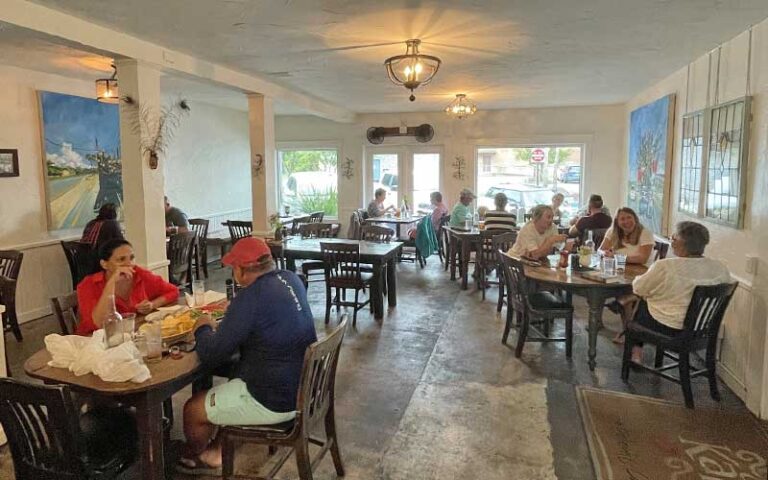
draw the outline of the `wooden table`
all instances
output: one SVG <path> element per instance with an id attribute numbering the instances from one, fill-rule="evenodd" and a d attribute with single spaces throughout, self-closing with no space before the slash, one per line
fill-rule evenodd
<path id="1" fill-rule="evenodd" d="M 375 223 L 392 225 L 395 227 L 397 238 L 401 238 L 401 227 L 404 225 L 408 225 L 417 223 L 425 216 L 400 217 L 389 217 L 385 216 L 368 218 L 362 221 L 364 222 L 362 223 L 375 224 Z"/>
<path id="2" fill-rule="evenodd" d="M 641 265 L 631 265 L 627 264 L 626 270 L 619 283 L 603 283 L 585 278 L 576 273 L 572 273 L 571 269 L 551 268 L 547 266 L 533 267 L 525 264 L 525 274 L 527 278 L 534 281 L 538 284 L 553 286 L 570 293 L 586 297 L 589 308 L 589 324 L 588 333 L 589 337 L 588 360 L 590 370 L 594 371 L 596 364 L 596 347 L 598 330 L 602 327 L 602 313 L 605 302 L 608 298 L 632 292 L 632 282 L 634 278 L 646 272 L 647 268 Z"/>
<path id="3" fill-rule="evenodd" d="M 401 242 L 378 243 L 359 240 L 328 238 L 321 238 L 303 239 L 293 238 L 283 242 L 283 254 L 286 259 L 287 269 L 296 271 L 295 259 L 322 260 L 323 256 L 320 247 L 320 243 L 335 243 L 358 244 L 360 248 L 360 262 L 373 265 L 373 277 L 371 287 L 371 300 L 374 311 L 374 318 L 381 320 L 384 315 L 382 276 L 382 270 L 385 264 L 389 267 L 386 269 L 387 279 L 387 295 L 389 307 L 395 307 L 397 303 L 396 262 L 402 246 Z"/>
<path id="4" fill-rule="evenodd" d="M 139 435 L 139 450 L 140 478 L 147 480 L 159 480 L 165 478 L 163 439 L 162 403 L 176 392 L 197 379 L 211 374 L 202 367 L 195 352 L 185 353 L 181 359 L 172 359 L 166 356 L 159 362 L 147 364 L 151 373 L 151 378 L 143 383 L 121 382 L 105 382 L 93 373 L 77 377 L 67 369 L 47 366 L 52 357 L 45 348 L 32 355 L 24 364 L 25 372 L 31 377 L 43 380 L 47 383 L 67 384 L 74 390 L 88 395 L 111 399 L 136 408 L 136 417 Z"/>
<path id="5" fill-rule="evenodd" d="M 468 269 L 471 253 L 471 251 L 476 249 L 480 242 L 481 235 L 479 229 L 466 230 L 459 228 L 446 225 L 442 228 L 448 233 L 449 241 L 449 248 L 451 263 L 450 267 L 451 281 L 456 279 L 455 273 L 456 269 L 455 256 L 452 252 L 456 252 L 459 245 L 461 246 L 459 261 L 459 272 L 461 276 L 461 289 L 464 290 L 468 289 Z"/>

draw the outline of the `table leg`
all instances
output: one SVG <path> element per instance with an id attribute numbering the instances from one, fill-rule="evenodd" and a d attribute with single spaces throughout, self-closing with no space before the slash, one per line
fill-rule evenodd
<path id="1" fill-rule="evenodd" d="M 163 442 L 162 402 L 153 400 L 149 395 L 145 394 L 136 403 L 136 416 L 139 435 L 139 460 L 142 480 L 160 480 L 165 478 Z"/>
<path id="2" fill-rule="evenodd" d="M 456 280 L 456 257 L 455 253 L 457 250 L 457 238 L 453 235 L 449 235 L 450 253 L 451 258 L 450 259 L 450 278 L 452 281 Z"/>
<path id="3" fill-rule="evenodd" d="M 598 289 L 590 289 L 587 298 L 589 309 L 588 345 L 588 364 L 591 371 L 594 371 L 596 364 L 596 348 L 598 332 L 602 324 L 602 314 L 605 297 Z"/>
<path id="4" fill-rule="evenodd" d="M 461 282 L 461 290 L 468 290 L 468 273 L 470 254 L 470 250 L 471 242 L 467 239 L 463 239 L 461 243 L 461 273 L 462 277 Z"/>
<path id="5" fill-rule="evenodd" d="M 377 321 L 383 319 L 383 288 L 381 278 L 382 280 L 382 264 L 378 263 L 373 263 L 373 279 L 371 285 L 370 299 L 373 305 L 374 317 Z"/>
<path id="6" fill-rule="evenodd" d="M 395 269 L 396 265 L 395 259 L 394 257 L 388 260 L 387 267 L 387 293 L 388 303 L 389 307 L 396 307 L 397 303 L 397 288 L 396 273 Z"/>

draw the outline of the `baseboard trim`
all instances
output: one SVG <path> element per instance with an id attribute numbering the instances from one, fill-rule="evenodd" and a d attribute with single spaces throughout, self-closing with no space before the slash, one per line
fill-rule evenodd
<path id="1" fill-rule="evenodd" d="M 746 387 L 728 367 L 719 361 L 717 363 L 717 369 L 718 375 L 722 381 L 724 383 L 743 401 L 747 404 L 747 391 Z M 758 414 L 758 412 L 754 412 L 752 413 Z"/>
<path id="2" fill-rule="evenodd" d="M 41 318 L 52 314 L 51 306 L 46 306 L 22 312 L 20 312 L 18 316 L 20 324 L 23 323 Z"/>

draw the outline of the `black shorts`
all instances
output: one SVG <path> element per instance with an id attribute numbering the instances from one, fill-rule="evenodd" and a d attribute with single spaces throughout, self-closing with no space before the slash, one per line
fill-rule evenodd
<path id="1" fill-rule="evenodd" d="M 682 330 L 670 327 L 657 321 L 649 312 L 647 302 L 641 299 L 634 317 L 634 321 L 640 325 L 653 331 L 669 336 L 674 336 L 680 333 Z"/>

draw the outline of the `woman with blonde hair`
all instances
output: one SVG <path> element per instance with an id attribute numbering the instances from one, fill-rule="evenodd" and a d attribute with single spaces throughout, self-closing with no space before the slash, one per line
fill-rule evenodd
<path id="1" fill-rule="evenodd" d="M 613 220 L 613 225 L 607 231 L 600 248 L 606 256 L 612 256 L 616 253 L 625 254 L 627 263 L 640 264 L 646 264 L 649 260 L 655 243 L 653 233 L 641 224 L 636 213 L 630 207 L 623 207 L 618 209 Z"/>

